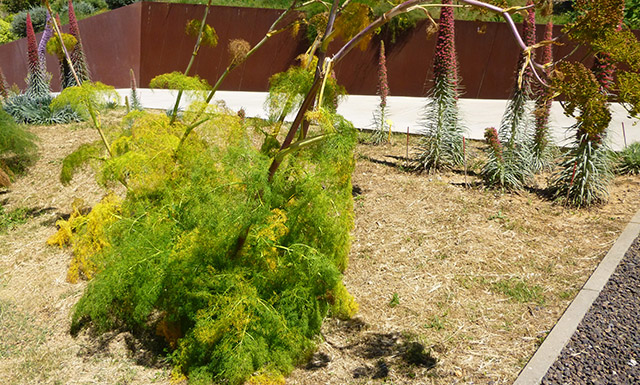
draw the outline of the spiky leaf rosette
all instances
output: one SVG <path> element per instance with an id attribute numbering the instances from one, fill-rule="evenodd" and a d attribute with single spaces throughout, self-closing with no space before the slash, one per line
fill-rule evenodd
<path id="1" fill-rule="evenodd" d="M 19 123 L 42 125 L 61 124 L 77 121 L 81 121 L 84 119 L 69 106 L 49 107 L 53 97 L 49 95 L 31 97 L 25 94 L 20 94 L 11 96 L 4 101 L 3 108 Z"/>
<path id="2" fill-rule="evenodd" d="M 434 74 L 433 85 L 428 95 L 428 103 L 425 109 L 421 123 L 423 136 L 416 149 L 416 168 L 429 171 L 450 168 L 463 162 L 463 143 L 462 136 L 464 129 L 460 121 L 457 103 L 459 95 L 457 72 L 457 62 L 454 37 L 454 16 L 452 7 L 442 7 L 441 12 L 440 22 L 434 59 Z M 443 4 L 452 4 L 452 0 L 447 0 Z"/>
<path id="3" fill-rule="evenodd" d="M 79 27 L 73 6 L 72 0 L 68 0 L 69 30 L 70 34 L 75 37 L 78 43 L 70 53 L 70 58 L 77 75 L 80 82 L 90 81 L 90 74 L 82 44 Z M 69 86 L 77 85 L 75 82 L 75 78 L 73 78 L 73 84 Z"/>
<path id="4" fill-rule="evenodd" d="M 568 204 L 580 207 L 605 201 L 607 196 L 607 189 L 611 174 L 610 160 L 604 141 L 606 130 L 611 119 L 611 115 L 607 102 L 607 96 L 602 92 L 600 84 L 594 74 L 580 63 L 560 63 L 552 80 L 552 84 L 556 87 L 565 85 L 564 92 L 567 100 L 565 104 L 565 113 L 571 116 L 578 111 L 577 123 L 574 127 L 576 134 L 574 147 L 566 153 L 559 172 L 555 176 L 550 184 L 550 188 L 558 198 L 566 198 Z M 566 87 L 566 84 L 579 84 L 580 87 Z"/>
<path id="5" fill-rule="evenodd" d="M 516 82 L 511 98 L 508 103 L 498 131 L 498 136 L 504 147 L 505 151 L 504 163 L 509 169 L 520 170 L 512 176 L 518 179 L 517 183 L 510 183 L 509 189 L 515 190 L 523 187 L 528 181 L 532 174 L 532 154 L 530 139 L 533 135 L 535 121 L 533 116 L 532 95 L 532 80 L 533 74 L 527 64 L 528 57 L 523 52 L 520 56 L 516 70 Z M 532 6 L 527 12 L 527 16 L 523 21 L 524 42 L 529 46 L 535 44 L 535 11 Z M 492 179 L 485 179 L 486 183 L 491 183 Z M 528 0 L 528 5 L 532 4 L 532 0 Z"/>
<path id="6" fill-rule="evenodd" d="M 526 181 L 531 177 L 530 170 L 518 166 L 524 162 L 522 158 L 523 153 L 506 146 L 501 142 L 498 132 L 495 128 L 488 128 L 485 132 L 485 140 L 487 144 L 485 151 L 487 155 L 487 160 L 482 169 L 481 174 L 486 185 L 491 187 L 509 191 L 516 191 L 524 188 L 524 181 Z"/>
<path id="7" fill-rule="evenodd" d="M 534 114 L 536 122 L 536 126 L 532 144 L 532 171 L 537 172 L 551 168 L 554 154 L 553 140 L 549 128 L 549 119 L 553 96 L 553 92 L 550 87 L 547 87 L 541 84 L 536 83 L 536 105 Z M 543 47 L 541 58 L 541 64 L 551 64 L 553 60 L 552 44 L 550 44 Z M 549 41 L 553 38 L 553 22 L 551 19 L 547 24 L 545 30 L 544 40 Z M 550 69 L 546 69 L 547 75 L 549 75 Z"/>
<path id="8" fill-rule="evenodd" d="M 27 85 L 25 94 L 30 97 L 43 97 L 49 95 L 50 89 L 48 79 L 40 64 L 36 39 L 30 15 L 27 13 L 27 33 L 28 55 L 28 73 L 26 81 Z"/>
<path id="9" fill-rule="evenodd" d="M 611 164 L 611 152 L 604 143 L 600 143 L 589 139 L 589 135 L 585 133 L 580 137 L 576 139 L 575 146 L 566 153 L 559 170 L 552 178 L 551 184 L 554 197 L 565 201 L 566 204 L 577 207 L 583 207 L 606 202 L 608 195 L 608 186 L 613 176 Z"/>
<path id="10" fill-rule="evenodd" d="M 53 35 L 53 26 L 51 20 L 51 16 L 47 10 L 47 13 L 44 32 L 38 45 L 38 55 L 41 67 L 43 71 L 46 71 L 46 54 L 45 56 L 48 41 L 50 40 Z"/>
<path id="11" fill-rule="evenodd" d="M 387 75 L 386 60 L 384 41 L 381 41 L 379 57 L 378 74 L 378 88 L 377 92 L 380 97 L 380 103 L 377 110 L 374 112 L 373 121 L 373 131 L 371 139 L 372 143 L 377 145 L 388 142 L 390 138 L 390 127 L 388 122 L 387 101 L 389 90 Z"/>

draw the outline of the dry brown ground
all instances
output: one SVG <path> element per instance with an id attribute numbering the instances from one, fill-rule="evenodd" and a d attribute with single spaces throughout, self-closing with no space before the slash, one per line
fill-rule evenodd
<path id="1" fill-rule="evenodd" d="M 323 328 L 324 341 L 310 364 L 293 372 L 286 382 L 293 384 L 356 384 L 373 383 L 420 384 L 510 384 L 640 205 L 639 177 L 619 177 L 612 183 L 610 203 L 590 210 L 569 209 L 553 203 L 531 191 L 513 195 L 482 189 L 471 174 L 468 179 L 473 187 L 465 189 L 463 174 L 417 175 L 400 168 L 405 150 L 403 139 L 396 139 L 396 144 L 380 147 L 360 145 L 353 183 L 359 193 L 355 199 L 356 222 L 350 265 L 345 274 L 345 284 L 361 306 L 357 319 L 346 322 L 328 320 Z M 62 158 L 80 144 L 97 139 L 96 132 L 78 127 L 46 127 L 33 129 L 41 139 L 41 159 L 0 198 L 4 206 L 44 209 L 38 216 L 0 236 L 0 384 L 128 384 L 169 383 L 168 367 L 151 359 L 132 335 L 125 333 L 96 337 L 85 334 L 73 339 L 69 334 L 70 310 L 82 293 L 85 284 L 73 285 L 65 281 L 69 253 L 45 245 L 45 240 L 55 232 L 54 220 L 69 211 L 72 200 L 79 196 L 92 205 L 104 194 L 88 169 L 63 188 L 57 180 Z M 478 169 L 472 160 L 469 168 Z"/>

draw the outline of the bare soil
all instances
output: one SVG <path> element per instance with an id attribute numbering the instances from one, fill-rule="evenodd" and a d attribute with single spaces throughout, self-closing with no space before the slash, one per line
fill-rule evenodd
<path id="1" fill-rule="evenodd" d="M 586 210 L 569 209 L 544 198 L 545 176 L 538 178 L 538 187 L 515 195 L 484 189 L 474 174 L 479 170 L 479 142 L 470 147 L 467 177 L 462 170 L 438 174 L 420 174 L 408 171 L 405 164 L 406 146 L 404 137 L 395 137 L 393 145 L 379 146 L 359 145 L 353 178 L 356 221 L 349 267 L 343 280 L 361 307 L 358 316 L 351 321 L 326 320 L 317 353 L 286 380 L 291 384 L 356 384 L 379 383 L 410 384 L 510 384 L 640 206 L 640 177 L 618 176 L 611 185 L 609 203 Z M 96 184 L 92 170 L 88 168 L 63 187 L 58 179 L 62 158 L 81 144 L 99 139 L 95 131 L 77 126 L 33 127 L 40 140 L 40 160 L 8 189 L 0 191 L 0 202 L 8 210 L 19 207 L 30 208 L 30 220 L 0 235 L 0 383 L 7 384 L 169 384 L 170 367 L 130 333 L 114 333 L 95 337 L 86 332 L 74 338 L 69 332 L 71 310 L 87 283 L 73 285 L 65 281 L 70 252 L 45 245 L 46 239 L 56 231 L 55 220 L 70 213 L 73 200 L 78 197 L 94 205 L 106 192 Z"/>

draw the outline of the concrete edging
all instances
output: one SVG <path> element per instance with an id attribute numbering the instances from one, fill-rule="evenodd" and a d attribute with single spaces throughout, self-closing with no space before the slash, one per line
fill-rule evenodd
<path id="1" fill-rule="evenodd" d="M 520 373 L 513 385 L 538 385 L 570 339 L 586 314 L 623 258 L 626 252 L 640 233 L 640 209 L 633 217 L 599 265 L 563 314 L 544 341 Z"/>

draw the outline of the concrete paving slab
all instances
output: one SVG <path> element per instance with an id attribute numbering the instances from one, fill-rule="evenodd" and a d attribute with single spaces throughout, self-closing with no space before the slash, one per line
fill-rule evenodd
<path id="1" fill-rule="evenodd" d="M 489 127 L 498 127 L 507 103 L 506 100 L 463 99 L 459 101 L 462 120 L 467 128 L 466 136 L 471 139 L 481 140 L 484 136 L 484 130 Z M 388 99 L 389 118 L 392 122 L 392 131 L 406 133 L 408 127 L 410 134 L 419 134 L 422 129 L 419 125 L 427 98 L 391 96 Z M 371 129 L 373 114 L 379 102 L 379 97 L 374 95 L 349 95 L 339 104 L 338 112 L 360 129 Z M 612 104 L 613 119 L 609 127 L 608 139 L 613 150 L 621 150 L 627 144 L 640 141 L 640 128 L 634 126 L 634 121 L 628 117 L 623 107 L 618 104 Z M 248 116 L 266 118 L 265 104 L 267 93 L 261 92 L 218 91 L 213 101 L 224 101 L 227 107 L 233 110 L 243 108 Z M 558 145 L 569 145 L 575 132 L 569 128 L 575 123 L 575 119 L 565 116 L 560 102 L 553 102 L 550 119 L 552 136 Z M 173 106 L 178 91 L 170 90 L 137 89 L 143 106 L 147 108 L 167 109 Z M 198 97 L 194 96 L 184 98 L 180 108 L 186 108 L 191 100 Z M 123 98 L 131 92 L 127 89 L 118 89 Z"/>

